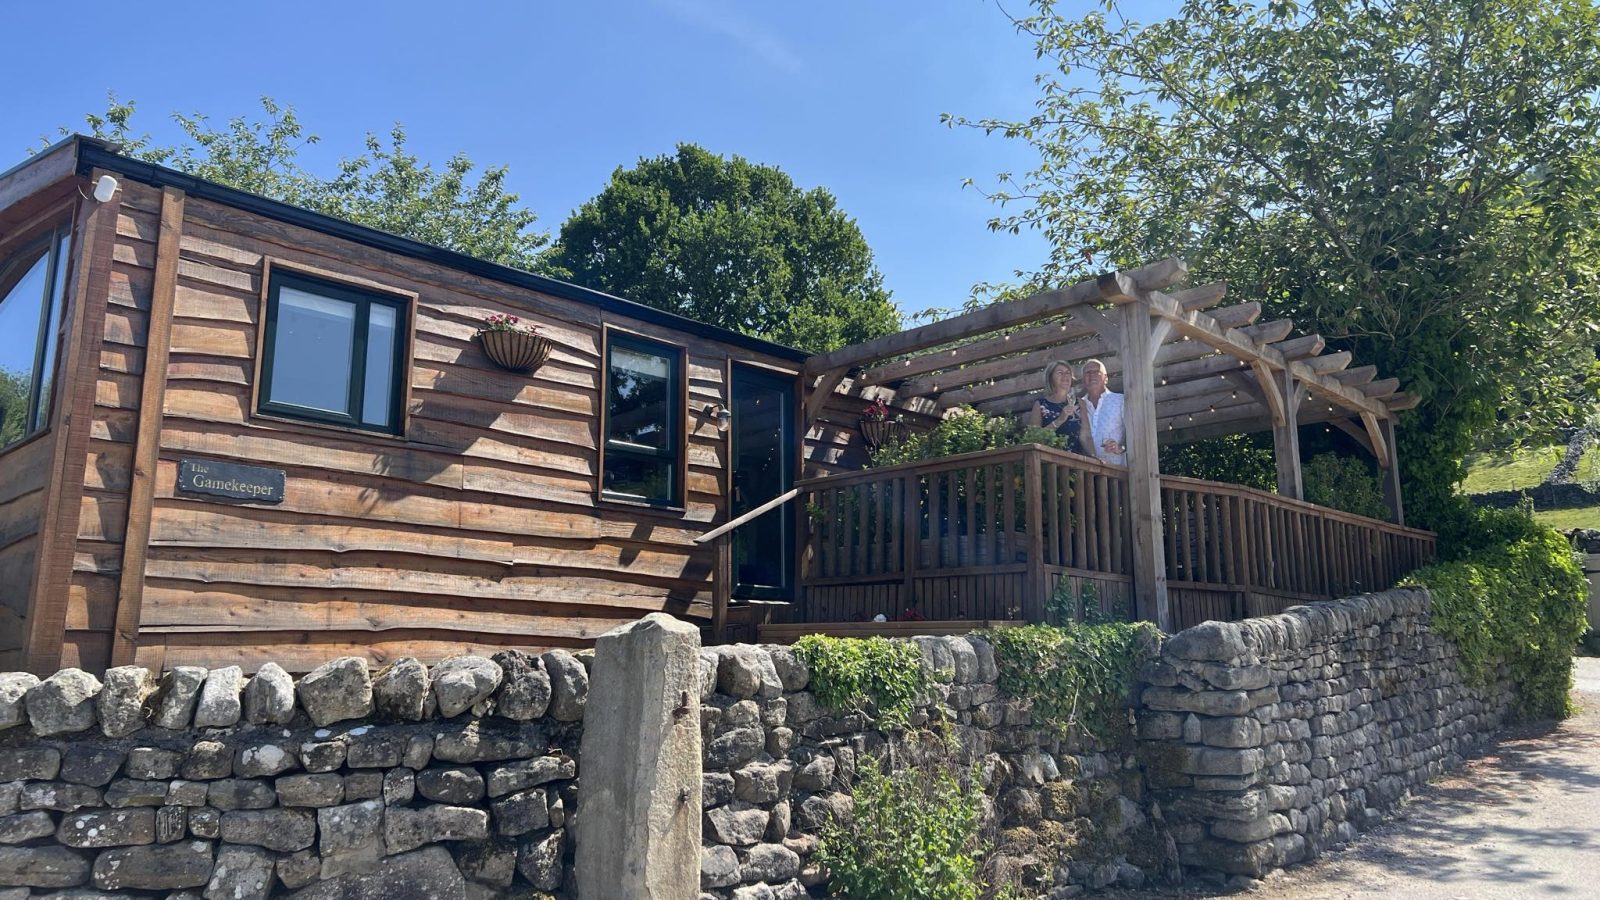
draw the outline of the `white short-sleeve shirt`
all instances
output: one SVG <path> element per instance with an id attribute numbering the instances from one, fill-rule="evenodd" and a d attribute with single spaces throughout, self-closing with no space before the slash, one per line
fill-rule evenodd
<path id="1" fill-rule="evenodd" d="M 1088 398 L 1084 398 L 1090 410 L 1090 424 L 1094 446 L 1092 450 L 1095 456 L 1103 461 L 1118 465 L 1126 465 L 1126 453 L 1111 454 L 1104 449 L 1103 442 L 1109 439 L 1125 446 L 1124 409 L 1124 395 L 1108 390 L 1102 394 L 1098 404 Z"/>

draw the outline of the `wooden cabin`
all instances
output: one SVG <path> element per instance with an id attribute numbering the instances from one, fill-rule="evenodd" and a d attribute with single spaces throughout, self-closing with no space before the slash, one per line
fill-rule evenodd
<path id="1" fill-rule="evenodd" d="M 1185 273 L 1170 260 L 814 356 L 618 298 L 306 211 L 120 155 L 107 143 L 75 136 L 0 174 L 0 670 L 277 663 L 302 671 L 338 655 L 435 658 L 507 647 L 582 646 L 618 623 L 658 609 L 705 623 L 709 639 L 787 639 L 807 631 L 963 630 L 983 621 L 1041 621 L 1058 586 L 1172 627 L 1207 618 L 1232 618 L 1389 582 L 1432 554 L 1432 535 L 1404 527 L 1393 463 L 1393 417 L 1413 399 L 1283 323 L 1255 323 L 1256 303 L 1211 310 L 1226 292 L 1216 285 L 1165 294 Z M 1103 356 L 1128 401 L 1129 467 L 1039 447 L 870 469 L 858 420 L 867 397 L 887 400 L 915 432 L 958 403 L 1001 414 L 1026 408 L 1044 360 Z M 1323 422 L 1351 432 L 1388 472 L 1393 522 L 1354 517 L 1299 500 L 1297 429 Z M 1161 476 L 1155 461 L 1158 442 L 1272 428 L 1280 446 L 1278 494 Z M 479 332 L 493 315 L 538 325 L 549 357 L 528 372 L 492 362 Z"/>
<path id="2" fill-rule="evenodd" d="M 708 621 L 719 589 L 736 599 L 793 597 L 793 524 L 781 514 L 767 517 L 729 542 L 695 544 L 697 535 L 746 508 L 740 499 L 787 490 L 806 461 L 814 472 L 860 467 L 859 448 L 833 429 L 799 438 L 797 390 L 807 354 L 590 290 L 493 264 L 230 189 L 119 155 L 107 144 L 78 136 L 0 175 L 0 367 L 8 380 L 0 454 L 0 671 L 265 662 L 303 669 L 340 654 L 435 657 L 505 647 L 580 646 L 620 622 L 657 610 Z M 535 324 L 554 347 L 547 362 L 528 375 L 496 367 L 473 336 L 491 314 Z M 94 199 L 102 175 L 116 182 L 106 202 Z M 837 395 L 851 422 L 858 401 Z"/>

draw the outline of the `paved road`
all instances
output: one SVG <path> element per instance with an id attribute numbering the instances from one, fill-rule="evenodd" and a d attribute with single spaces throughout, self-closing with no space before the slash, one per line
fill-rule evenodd
<path id="1" fill-rule="evenodd" d="M 1427 900 L 1478 900 L 1488 898 L 1600 898 L 1600 658 L 1577 659 L 1576 697 L 1582 712 L 1559 725 L 1520 727 L 1509 732 L 1493 752 L 1472 760 L 1459 771 L 1422 790 L 1391 821 L 1316 862 L 1267 878 L 1253 894 L 1280 900 L 1374 900 L 1392 898 Z M 1142 897 L 1172 897 L 1185 895 L 1149 893 Z"/>

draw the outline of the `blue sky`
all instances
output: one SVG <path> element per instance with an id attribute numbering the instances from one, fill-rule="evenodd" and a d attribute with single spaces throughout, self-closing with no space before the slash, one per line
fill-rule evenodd
<path id="1" fill-rule="evenodd" d="M 571 210 L 599 191 L 615 167 L 669 151 L 682 140 L 783 168 L 802 186 L 826 186 L 861 225 L 897 302 L 907 311 L 960 304 L 977 282 L 1002 281 L 1045 258 L 1040 237 L 989 233 L 992 205 L 961 179 L 989 184 L 997 171 L 1025 171 L 1034 158 L 1024 145 L 940 125 L 940 113 L 1024 116 L 1035 98 L 1033 50 L 992 0 L 925 0 L 915 3 L 784 3 L 725 0 L 632 0 L 628 2 L 443 4 L 286 2 L 270 6 L 221 3 L 79 4 L 67 31 L 59 7 L 19 3 L 7 13 L 9 32 L 41 38 L 9 42 L 0 64 L 0 170 L 18 162 L 39 137 L 104 109 L 107 90 L 139 103 L 135 124 L 159 140 L 175 137 L 168 113 L 201 111 L 218 120 L 258 112 L 261 94 L 294 106 L 308 129 L 324 138 L 306 157 L 319 172 L 359 150 L 362 135 L 403 121 L 421 158 L 440 161 L 459 149 L 483 164 L 509 164 L 512 186 L 553 233 Z"/>

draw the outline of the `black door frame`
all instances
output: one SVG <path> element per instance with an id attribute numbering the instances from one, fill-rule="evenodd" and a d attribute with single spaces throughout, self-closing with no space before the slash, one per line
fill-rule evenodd
<path id="1" fill-rule="evenodd" d="M 783 480 L 777 496 L 792 488 L 800 473 L 799 398 L 799 379 L 794 375 L 761 366 L 733 361 L 731 370 L 730 409 L 733 417 L 729 448 L 732 459 L 730 465 L 730 491 L 737 491 L 740 430 L 740 386 L 751 381 L 762 387 L 783 391 L 789 408 L 788 413 L 780 418 L 784 432 L 777 443 L 782 457 L 779 462 Z M 796 529 L 793 511 L 795 501 L 791 500 L 765 515 L 779 516 L 783 530 L 781 542 L 783 585 L 751 585 L 738 581 L 738 558 L 731 560 L 732 597 L 741 600 L 795 600 L 798 580 Z M 731 518 L 760 504 L 743 503 L 730 496 Z"/>

